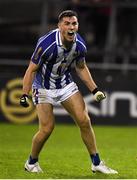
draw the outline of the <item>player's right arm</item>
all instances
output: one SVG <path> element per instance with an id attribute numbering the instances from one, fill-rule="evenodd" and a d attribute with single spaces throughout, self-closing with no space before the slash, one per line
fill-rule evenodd
<path id="1" fill-rule="evenodd" d="M 41 63 L 41 57 L 43 53 L 43 48 L 44 50 L 43 45 L 44 47 L 43 42 L 43 40 L 40 38 L 37 43 L 36 47 L 31 57 L 31 60 L 29 65 L 25 73 L 23 80 L 23 94 L 20 99 L 20 103 L 23 107 L 27 107 L 29 106 L 28 99 L 29 95 L 28 97 L 30 91 L 32 87 L 32 82 L 33 84 L 34 77 Z"/>
<path id="2" fill-rule="evenodd" d="M 35 74 L 39 66 L 40 65 L 34 64 L 31 60 L 30 63 L 25 73 L 23 80 L 23 93 L 20 99 L 20 104 L 24 107 L 28 107 L 29 105 L 28 100 L 28 96 L 31 89 Z"/>
<path id="3" fill-rule="evenodd" d="M 24 94 L 28 95 L 31 89 L 35 74 L 37 70 L 39 65 L 34 64 L 32 61 L 31 61 L 25 73 L 23 80 L 23 94 Z"/>

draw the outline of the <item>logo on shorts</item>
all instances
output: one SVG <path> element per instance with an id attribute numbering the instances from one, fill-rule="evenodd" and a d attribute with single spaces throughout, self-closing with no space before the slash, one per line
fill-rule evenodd
<path id="1" fill-rule="evenodd" d="M 78 89 L 76 88 L 75 88 L 71 91 L 74 92 Z"/>

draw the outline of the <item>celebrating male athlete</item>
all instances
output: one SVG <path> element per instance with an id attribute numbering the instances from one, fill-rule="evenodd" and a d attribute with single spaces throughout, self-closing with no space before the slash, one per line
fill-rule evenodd
<path id="1" fill-rule="evenodd" d="M 85 43 L 81 36 L 77 33 L 79 24 L 78 23 L 78 17 L 76 12 L 70 10 L 66 10 L 59 15 L 58 28 L 50 32 L 44 36 L 39 39 L 37 45 L 33 54 L 29 65 L 26 71 L 23 81 L 23 94 L 20 100 L 20 104 L 25 107 L 29 107 L 28 99 L 29 93 L 32 87 L 33 95 L 33 101 L 36 106 L 38 116 L 39 120 L 39 129 L 33 138 L 32 142 L 32 146 L 29 159 L 25 162 L 25 169 L 30 172 L 43 172 L 39 165 L 38 160 L 39 154 L 44 144 L 52 132 L 54 128 L 54 119 L 53 110 L 54 104 L 59 103 L 64 107 L 74 120 L 80 129 L 82 139 L 89 153 L 91 160 L 92 167 L 91 168 L 93 172 L 99 171 L 99 172 L 107 174 L 114 174 L 118 172 L 107 167 L 100 159 L 96 144 L 95 136 L 84 100 L 80 93 L 78 88 L 71 75 L 71 65 L 74 64 L 77 73 L 80 78 L 85 84 L 93 95 L 96 101 L 100 101 L 104 99 L 105 95 L 103 92 L 99 91 L 97 86 L 93 80 L 85 61 L 85 56 L 87 51 Z"/>

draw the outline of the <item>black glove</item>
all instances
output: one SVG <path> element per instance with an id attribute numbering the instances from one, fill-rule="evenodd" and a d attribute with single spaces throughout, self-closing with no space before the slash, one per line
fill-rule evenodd
<path id="1" fill-rule="evenodd" d="M 28 99 L 28 95 L 24 94 L 20 97 L 20 105 L 24 107 L 28 107 L 29 105 Z"/>
<path id="2" fill-rule="evenodd" d="M 94 99 L 98 102 L 99 102 L 106 98 L 106 96 L 103 92 L 98 90 L 98 88 L 95 88 L 92 93 L 93 93 Z"/>

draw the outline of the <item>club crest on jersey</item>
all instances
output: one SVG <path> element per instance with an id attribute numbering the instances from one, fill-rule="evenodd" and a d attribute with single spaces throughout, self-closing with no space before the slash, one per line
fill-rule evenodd
<path id="1" fill-rule="evenodd" d="M 36 53 L 35 52 L 34 60 L 37 60 L 41 51 L 42 51 L 42 47 L 39 47 Z"/>

